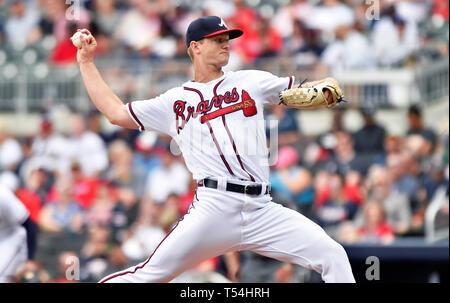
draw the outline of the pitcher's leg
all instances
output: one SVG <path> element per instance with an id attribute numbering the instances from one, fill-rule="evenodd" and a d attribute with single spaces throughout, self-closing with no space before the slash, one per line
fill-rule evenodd
<path id="1" fill-rule="evenodd" d="M 253 214 L 246 227 L 244 235 L 245 243 L 245 248 L 266 256 L 290 263 L 294 263 L 321 273 L 322 279 L 326 282 L 355 282 L 347 255 L 343 247 L 326 234 L 324 230 L 315 223 L 299 213 L 295 211 L 274 203 L 270 202 L 263 208 L 257 211 Z"/>
<path id="2" fill-rule="evenodd" d="M 190 213 L 186 214 L 183 220 L 179 221 L 159 245 L 146 261 L 128 269 L 108 276 L 102 279 L 100 283 L 135 283 L 144 282 L 148 283 L 157 282 L 168 282 L 186 270 L 193 267 L 202 261 L 224 253 L 229 248 L 238 245 L 240 234 L 239 232 L 233 232 L 226 220 L 212 209 L 207 207 L 202 207 L 201 202 L 194 202 L 195 207 L 190 209 Z"/>
<path id="3" fill-rule="evenodd" d="M 15 231 L 10 235 L 0 241 L 0 283 L 8 283 L 10 279 L 14 277 L 17 271 L 23 266 L 24 266 L 27 259 L 27 252 L 26 233 L 25 229 L 21 227 Z"/>

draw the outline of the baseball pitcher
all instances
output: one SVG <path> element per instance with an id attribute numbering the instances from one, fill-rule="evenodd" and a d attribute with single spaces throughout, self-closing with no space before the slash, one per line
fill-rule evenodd
<path id="1" fill-rule="evenodd" d="M 33 235 L 33 243 L 35 243 L 35 234 L 32 230 L 28 211 L 19 199 L 15 195 L 11 189 L 1 184 L 0 185 L 0 283 L 6 283 L 11 281 L 19 270 L 23 267 L 34 251 L 34 246 L 29 245 L 30 236 Z"/>
<path id="2" fill-rule="evenodd" d="M 280 104 L 300 108 L 333 107 L 341 101 L 343 96 L 337 82 L 331 78 L 308 83 L 300 87 L 294 85 L 294 77 L 278 77 L 265 71 L 249 70 L 223 73 L 222 67 L 228 64 L 230 53 L 229 40 L 237 38 L 244 33 L 238 29 L 228 29 L 221 17 L 207 16 L 195 20 L 189 26 L 186 33 L 186 43 L 194 68 L 194 79 L 168 91 L 153 99 L 123 103 L 106 84 L 94 64 L 94 55 L 97 44 L 95 39 L 87 29 L 81 29 L 81 44 L 77 56 L 84 84 L 93 103 L 112 123 L 126 128 L 157 131 L 170 135 L 178 144 L 183 154 L 185 162 L 198 184 L 196 196 L 188 213 L 178 222 L 146 260 L 138 265 L 103 278 L 100 282 L 168 282 L 178 275 L 204 260 L 233 251 L 250 250 L 262 255 L 302 266 L 319 272 L 325 282 L 355 282 L 347 255 L 343 247 L 328 236 L 322 228 L 299 213 L 273 202 L 270 193 L 268 156 L 264 126 L 263 108 L 265 104 Z"/>

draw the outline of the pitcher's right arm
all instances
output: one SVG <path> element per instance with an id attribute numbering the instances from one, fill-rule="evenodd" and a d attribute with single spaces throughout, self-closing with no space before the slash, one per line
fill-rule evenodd
<path id="1" fill-rule="evenodd" d="M 127 112 L 126 106 L 114 92 L 110 89 L 101 76 L 100 73 L 94 63 L 94 56 L 97 45 L 97 42 L 90 32 L 86 28 L 78 31 L 80 31 L 87 36 L 81 35 L 80 39 L 82 44 L 77 53 L 77 61 L 79 65 L 83 81 L 89 96 L 97 109 L 113 124 L 132 129 L 137 129 L 139 128 Z"/>

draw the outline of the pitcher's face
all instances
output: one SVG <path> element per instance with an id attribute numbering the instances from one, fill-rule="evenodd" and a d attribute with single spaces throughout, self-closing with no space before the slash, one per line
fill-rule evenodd
<path id="1" fill-rule="evenodd" d="M 200 54 L 201 59 L 205 64 L 209 64 L 216 65 L 222 67 L 228 64 L 230 54 L 229 43 L 229 33 L 224 33 L 210 37 L 204 38 L 202 43 L 199 45 L 201 53 Z"/>

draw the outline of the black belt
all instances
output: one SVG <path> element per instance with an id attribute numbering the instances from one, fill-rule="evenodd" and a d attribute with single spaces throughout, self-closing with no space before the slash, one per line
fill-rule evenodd
<path id="1" fill-rule="evenodd" d="M 227 183 L 226 186 L 226 191 L 229 191 L 237 193 L 242 193 L 242 194 L 258 196 L 258 195 L 262 194 L 263 188 L 264 187 L 260 184 L 254 185 L 242 185 L 231 183 Z M 217 189 L 218 185 L 218 181 L 206 178 L 198 182 L 198 186 L 200 187 L 204 186 L 210 188 Z M 270 186 L 266 186 L 266 188 L 264 194 L 269 194 L 270 192 Z"/>

